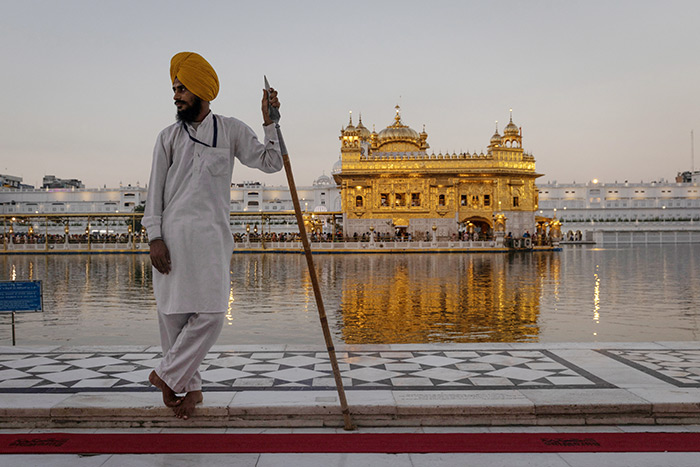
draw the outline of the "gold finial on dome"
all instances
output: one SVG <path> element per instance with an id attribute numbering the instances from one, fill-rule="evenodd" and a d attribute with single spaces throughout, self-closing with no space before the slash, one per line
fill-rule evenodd
<path id="1" fill-rule="evenodd" d="M 349 122 L 348 126 L 342 131 L 355 131 L 356 129 L 352 122 L 352 112 L 350 109 L 349 114 Z"/>
<path id="2" fill-rule="evenodd" d="M 495 124 L 496 126 L 495 131 L 490 140 L 489 148 L 498 147 L 501 145 L 502 141 L 501 135 L 499 134 L 498 127 L 498 122 L 496 119 Z"/>
<path id="3" fill-rule="evenodd" d="M 400 107 L 398 104 L 395 106 L 396 114 L 395 119 L 396 125 L 400 125 L 401 124 Z"/>

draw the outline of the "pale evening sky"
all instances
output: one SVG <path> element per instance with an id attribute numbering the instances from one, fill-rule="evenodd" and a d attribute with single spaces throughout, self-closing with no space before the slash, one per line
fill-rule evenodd
<path id="1" fill-rule="evenodd" d="M 22 176 L 26 184 L 39 185 L 44 174 L 81 179 L 87 187 L 147 183 L 156 133 L 175 120 L 168 61 L 178 51 L 198 51 L 216 68 L 222 89 L 211 107 L 217 113 L 239 117 L 262 137 L 260 103 L 263 73 L 280 92 L 283 128 L 298 185 L 308 185 L 325 171 L 328 176 L 339 155 L 339 132 L 352 109 L 354 124 L 361 112 L 364 125 L 379 131 L 393 122 L 395 104 L 400 104 L 404 123 L 420 132 L 425 124 L 431 152 L 485 151 L 497 120 L 501 134 L 512 107 L 514 122 L 523 129 L 523 148 L 534 155 L 541 181 L 582 182 L 596 178 L 606 182 L 672 179 L 677 172 L 691 169 L 691 130 L 700 133 L 700 11 L 699 1 L 433 1 L 238 1 L 0 1 L 0 88 L 3 92 L 0 120 L 0 173 Z M 233 181 L 255 180 L 270 185 L 287 184 L 283 173 L 268 175 L 235 166 Z"/>

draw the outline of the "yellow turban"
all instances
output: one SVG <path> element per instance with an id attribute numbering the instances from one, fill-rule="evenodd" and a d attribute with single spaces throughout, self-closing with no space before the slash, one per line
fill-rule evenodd
<path id="1" fill-rule="evenodd" d="M 217 74 L 213 68 L 203 57 L 196 53 L 192 52 L 182 52 L 173 56 L 171 60 L 170 73 L 172 83 L 176 78 L 190 91 L 199 98 L 205 101 L 211 101 L 216 98 L 219 90 L 219 82 Z"/>

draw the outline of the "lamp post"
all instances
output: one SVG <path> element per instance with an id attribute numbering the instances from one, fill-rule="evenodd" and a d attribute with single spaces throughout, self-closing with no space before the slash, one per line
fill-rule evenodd
<path id="1" fill-rule="evenodd" d="M 90 225 L 90 217 L 88 217 L 87 220 L 86 228 L 85 229 L 85 233 L 87 238 L 88 250 L 92 249 L 91 248 L 91 244 Z"/>
<path id="2" fill-rule="evenodd" d="M 437 238 L 436 233 L 437 227 L 434 223 L 432 226 L 432 242 L 437 242 Z"/>

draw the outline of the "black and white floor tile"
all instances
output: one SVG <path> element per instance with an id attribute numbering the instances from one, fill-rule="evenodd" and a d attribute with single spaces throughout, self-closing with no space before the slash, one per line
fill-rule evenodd
<path id="1" fill-rule="evenodd" d="M 700 350 L 694 349 L 632 350 L 611 349 L 598 351 L 603 354 L 634 368 L 678 387 L 700 387 Z"/>
<path id="2" fill-rule="evenodd" d="M 534 389 L 607 388 L 611 385 L 547 350 L 413 350 L 409 351 L 350 351 L 337 353 L 339 366 L 346 389 L 388 389 L 392 390 L 441 389 L 506 389 L 523 388 Z M 150 390 L 146 378 L 162 357 L 156 352 L 105 352 L 0 354 L 0 392 L 61 392 Z M 328 353 L 319 351 L 266 351 L 210 352 L 200 368 L 205 390 L 332 389 L 335 385 Z"/>

